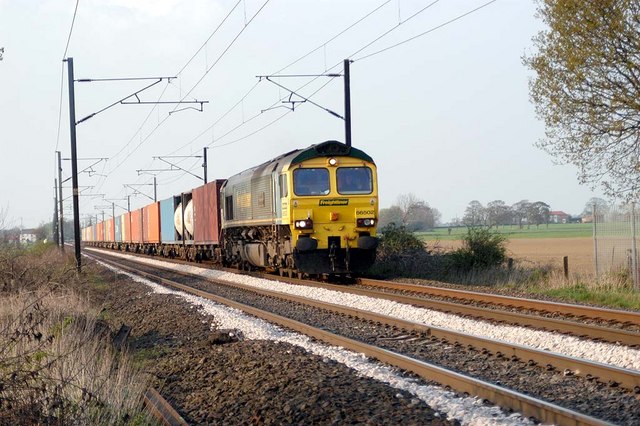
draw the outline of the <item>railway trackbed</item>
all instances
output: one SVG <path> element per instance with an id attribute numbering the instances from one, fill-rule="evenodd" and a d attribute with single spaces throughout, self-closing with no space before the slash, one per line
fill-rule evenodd
<path id="1" fill-rule="evenodd" d="M 403 293 L 383 291 L 388 289 L 406 291 L 423 295 L 434 295 L 450 297 L 467 301 L 485 295 L 480 293 L 457 291 L 459 293 L 449 293 L 453 290 L 435 288 L 422 290 L 421 286 L 399 283 L 365 279 L 359 280 L 363 287 L 355 287 L 273 276 L 264 274 L 256 274 L 265 278 L 285 282 L 389 300 L 443 312 L 517 325 L 570 334 L 577 336 L 634 346 L 640 345 L 640 332 L 610 327 L 561 318 L 550 318 L 545 316 L 481 307 L 471 304 L 431 299 Z M 552 309 L 556 312 L 567 307 L 571 307 L 572 317 L 598 319 L 597 314 L 612 316 L 619 312 L 628 324 L 640 324 L 640 314 L 632 312 L 603 309 L 586 306 L 565 304 L 533 300 L 521 299 L 521 305 L 512 304 L 507 306 L 530 309 L 539 302 L 541 306 L 534 311 L 548 311 Z M 512 298 L 494 295 L 487 295 L 483 302 L 506 306 Z"/>
<path id="2" fill-rule="evenodd" d="M 547 313 L 560 313 L 567 316 L 571 316 L 581 320 L 588 319 L 616 324 L 640 326 L 640 312 L 619 310 L 583 305 L 579 305 L 501 295 L 479 292 L 413 284 L 400 282 L 386 281 L 367 278 L 361 278 L 357 280 L 359 285 L 387 290 L 392 290 L 435 297 L 441 297 L 454 300 L 478 302 L 484 304 L 508 308 L 516 308 Z"/>
<path id="3" fill-rule="evenodd" d="M 431 351 L 437 346 L 454 345 L 455 352 L 463 352 L 472 348 L 481 353 L 492 352 L 496 363 L 501 359 L 512 363 L 518 362 L 529 367 L 527 374 L 536 376 L 534 380 L 546 380 L 538 372 L 548 370 L 553 366 L 561 371 L 559 375 L 575 381 L 574 373 L 586 376 L 588 383 L 610 383 L 613 387 L 617 384 L 640 392 L 640 376 L 637 371 L 623 369 L 511 344 L 471 336 L 438 328 L 332 304 L 302 298 L 273 291 L 258 290 L 237 284 L 215 282 L 215 285 L 233 286 L 246 292 L 251 292 L 265 298 L 276 298 L 287 303 L 307 306 L 309 310 L 315 309 L 346 317 L 356 317 L 364 323 L 376 324 L 394 330 L 395 336 L 379 338 L 375 346 L 363 341 L 367 339 L 345 337 L 328 331 L 332 326 L 325 325 L 321 328 L 244 304 L 214 295 L 209 291 L 179 282 L 180 278 L 188 279 L 189 274 L 145 265 L 125 266 L 136 262 L 117 260 L 118 267 L 160 282 L 171 287 L 225 304 L 322 340 L 330 344 L 344 346 L 416 374 L 428 380 L 433 380 L 450 387 L 459 392 L 471 394 L 547 422 L 554 422 L 558 424 L 605 424 L 592 416 L 608 419 L 616 417 L 595 407 L 600 403 L 589 402 L 592 413 L 584 414 L 567 407 L 566 397 L 554 398 L 565 402 L 563 408 L 551 402 L 523 394 L 525 392 L 536 393 L 526 389 L 522 392 L 517 392 L 495 384 L 439 367 L 406 354 L 392 351 L 398 346 L 409 346 L 414 342 L 428 346 Z M 621 392 L 621 390 L 604 385 L 604 392 Z M 398 336 L 398 329 L 408 332 L 412 337 Z M 566 389 L 555 383 L 559 393 L 566 393 Z M 578 391 L 576 398 L 585 400 L 583 391 Z M 147 269 L 160 269 L 163 277 Z M 177 278 L 167 280 L 166 275 L 172 275 Z M 631 402 L 635 397 L 629 393 Z M 200 281 L 204 281 L 203 277 L 196 277 Z M 612 404 L 604 402 L 603 406 Z"/>

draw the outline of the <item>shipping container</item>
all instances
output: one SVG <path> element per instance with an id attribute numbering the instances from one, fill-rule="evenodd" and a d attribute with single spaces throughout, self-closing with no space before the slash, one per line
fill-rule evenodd
<path id="1" fill-rule="evenodd" d="M 104 224 L 103 222 L 99 222 L 96 226 L 96 232 L 95 241 L 100 241 L 98 242 L 104 241 Z"/>
<path id="2" fill-rule="evenodd" d="M 142 209 L 138 209 L 131 212 L 131 241 L 134 243 L 142 243 L 142 234 L 143 226 L 142 222 L 143 220 Z"/>
<path id="3" fill-rule="evenodd" d="M 160 202 L 155 202 L 142 208 L 143 214 L 143 242 L 148 243 L 160 243 Z"/>
<path id="4" fill-rule="evenodd" d="M 160 216 L 161 238 L 162 243 L 175 243 L 178 239 L 175 228 L 174 217 L 175 210 L 179 202 L 180 197 L 172 197 L 160 201 Z"/>
<path id="5" fill-rule="evenodd" d="M 122 217 L 122 228 L 123 241 L 126 242 L 131 242 L 131 213 L 129 212 L 125 213 Z"/>
<path id="6" fill-rule="evenodd" d="M 122 234 L 123 229 L 122 228 L 122 221 L 123 215 L 120 215 L 115 217 L 114 226 L 114 241 L 119 242 L 123 241 Z"/>
<path id="7" fill-rule="evenodd" d="M 225 181 L 223 180 L 216 180 L 194 189 L 192 193 L 194 232 L 193 239 L 196 244 L 218 244 L 220 235 L 220 208 L 218 200 L 219 198 L 220 188 Z"/>
<path id="8" fill-rule="evenodd" d="M 92 241 L 97 241 L 97 225 L 92 225 L 91 240 Z"/>
<path id="9" fill-rule="evenodd" d="M 115 219 L 111 218 L 105 221 L 105 240 L 109 242 L 114 242 L 115 240 L 115 235 L 114 220 Z"/>

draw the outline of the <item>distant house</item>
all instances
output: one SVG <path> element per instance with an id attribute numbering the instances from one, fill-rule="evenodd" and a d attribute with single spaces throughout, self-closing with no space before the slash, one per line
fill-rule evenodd
<path id="1" fill-rule="evenodd" d="M 568 223 L 570 218 L 570 215 L 562 211 L 551 211 L 549 214 L 549 222 L 552 223 Z"/>
<path id="2" fill-rule="evenodd" d="M 20 233 L 20 243 L 24 244 L 35 243 L 37 240 L 36 230 L 32 229 L 22 229 Z"/>

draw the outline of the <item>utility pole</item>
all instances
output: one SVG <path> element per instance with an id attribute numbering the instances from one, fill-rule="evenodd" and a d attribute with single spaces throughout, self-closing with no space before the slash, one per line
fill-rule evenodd
<path id="1" fill-rule="evenodd" d="M 79 203 L 77 159 L 76 138 L 75 100 L 74 85 L 74 77 L 73 58 L 67 58 L 68 71 L 69 99 L 70 127 L 71 148 L 72 174 L 73 198 L 74 226 L 75 257 L 76 261 L 77 272 L 81 272 L 81 259 L 80 236 L 79 209 Z"/>
<path id="2" fill-rule="evenodd" d="M 204 184 L 207 184 L 208 180 L 208 174 L 207 157 L 207 153 L 208 147 L 204 147 L 203 150 L 203 166 L 202 164 L 204 171 L 203 176 Z"/>
<path id="3" fill-rule="evenodd" d="M 350 88 L 350 60 L 345 58 L 344 63 L 344 94 L 345 116 L 345 141 L 347 146 L 351 148 L 351 111 Z"/>
<path id="4" fill-rule="evenodd" d="M 153 178 L 154 196 L 154 202 L 157 202 L 157 179 L 155 175 Z"/>
<path id="5" fill-rule="evenodd" d="M 60 245 L 59 235 L 58 230 L 59 225 L 58 206 L 58 202 L 57 195 L 58 187 L 57 178 L 54 178 L 54 214 L 52 228 L 52 236 L 56 245 Z"/>
<path id="6" fill-rule="evenodd" d="M 61 151 L 56 151 L 57 155 L 58 165 L 58 172 L 59 192 L 58 196 L 59 204 L 59 221 L 60 245 L 61 251 L 64 252 L 64 225 L 63 202 L 63 196 L 62 185 L 63 183 L 62 178 Z"/>
<path id="7" fill-rule="evenodd" d="M 264 79 L 289 92 L 290 94 L 289 99 L 281 102 L 284 104 L 291 104 L 291 107 L 285 107 L 294 111 L 297 104 L 304 103 L 309 103 L 340 119 L 344 120 L 345 124 L 345 143 L 349 149 L 352 145 L 351 124 L 351 110 L 350 87 L 350 59 L 344 59 L 343 64 L 344 70 L 343 74 L 332 73 L 324 74 L 302 74 L 284 75 L 280 74 L 274 75 L 260 75 L 256 76 L 261 81 Z M 337 113 L 286 87 L 272 78 L 294 77 L 292 78 L 305 77 L 325 77 L 334 78 L 343 76 L 344 82 L 344 107 L 345 111 L 343 116 Z M 262 112 L 272 109 L 281 107 L 281 105 L 262 110 Z M 302 100 L 296 100 L 291 97 L 295 95 Z"/>

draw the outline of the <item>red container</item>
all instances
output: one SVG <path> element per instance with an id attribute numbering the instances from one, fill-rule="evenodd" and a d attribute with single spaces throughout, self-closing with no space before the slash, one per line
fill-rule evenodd
<path id="1" fill-rule="evenodd" d="M 131 219 L 131 213 L 129 212 L 122 215 L 122 234 L 123 242 L 131 242 L 131 225 L 130 227 Z"/>
<path id="2" fill-rule="evenodd" d="M 134 243 L 143 243 L 142 236 L 142 232 L 143 228 L 142 223 L 143 220 L 142 209 L 138 209 L 131 212 L 131 241 Z"/>
<path id="3" fill-rule="evenodd" d="M 143 241 L 146 243 L 160 243 L 160 202 L 156 202 L 147 206 L 143 207 Z"/>
<path id="4" fill-rule="evenodd" d="M 194 234 L 193 239 L 196 244 L 217 244 L 219 241 L 221 223 L 219 198 L 220 188 L 225 181 L 223 180 L 216 180 L 199 187 L 192 190 L 193 215 L 194 225 Z"/>
<path id="5" fill-rule="evenodd" d="M 115 232 L 114 219 L 112 218 L 105 221 L 105 241 L 112 242 L 116 241 L 115 240 Z"/>

